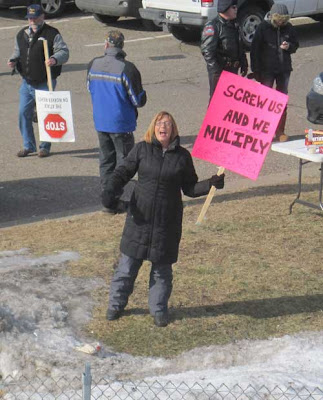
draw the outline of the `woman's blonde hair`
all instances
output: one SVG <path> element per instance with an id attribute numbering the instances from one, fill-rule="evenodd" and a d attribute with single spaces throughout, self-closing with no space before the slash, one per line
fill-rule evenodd
<path id="1" fill-rule="evenodd" d="M 144 141 L 148 143 L 152 143 L 152 141 L 155 136 L 154 132 L 156 123 L 161 120 L 164 116 L 168 116 L 172 124 L 172 131 L 170 139 L 171 143 L 173 141 L 175 137 L 179 135 L 178 133 L 178 129 L 175 121 L 172 115 L 169 113 L 165 111 L 160 111 L 162 112 L 157 113 L 152 120 L 145 134 L 144 135 Z"/>
<path id="2" fill-rule="evenodd" d="M 276 27 L 280 26 L 285 25 L 289 22 L 290 18 L 290 16 L 288 15 L 281 15 L 277 13 L 275 13 L 271 15 L 271 22 L 274 27 Z"/>

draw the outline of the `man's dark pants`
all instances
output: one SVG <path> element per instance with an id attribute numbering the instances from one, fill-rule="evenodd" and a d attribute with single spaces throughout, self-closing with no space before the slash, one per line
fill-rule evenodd
<path id="1" fill-rule="evenodd" d="M 238 72 L 239 68 L 231 67 L 226 67 L 226 68 L 222 70 L 218 70 L 217 72 L 212 71 L 208 71 L 209 82 L 210 94 L 210 102 L 212 98 L 212 97 L 223 70 L 236 74 L 238 74 Z"/>
<path id="2" fill-rule="evenodd" d="M 124 133 L 118 133 L 98 132 L 99 144 L 99 151 L 100 173 L 101 187 L 102 191 L 106 189 L 108 184 L 109 179 L 111 175 L 116 168 L 121 165 L 124 159 L 130 151 L 134 146 L 134 136 L 132 132 Z"/>

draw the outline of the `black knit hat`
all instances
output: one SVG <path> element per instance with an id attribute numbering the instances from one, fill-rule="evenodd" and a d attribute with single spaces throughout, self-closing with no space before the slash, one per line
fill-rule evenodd
<path id="1" fill-rule="evenodd" d="M 284 15 L 289 15 L 288 9 L 286 5 L 282 4 L 278 4 L 276 3 L 271 7 L 270 14 L 271 15 L 275 14 Z"/>
<path id="2" fill-rule="evenodd" d="M 232 5 L 237 5 L 237 0 L 218 0 L 217 8 L 217 12 L 219 13 L 223 13 L 227 11 Z"/>

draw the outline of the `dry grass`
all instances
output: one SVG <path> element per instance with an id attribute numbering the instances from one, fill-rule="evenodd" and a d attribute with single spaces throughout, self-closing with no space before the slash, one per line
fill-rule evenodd
<path id="1" fill-rule="evenodd" d="M 216 198 L 220 200 L 209 208 L 207 220 L 200 226 L 194 225 L 202 204 L 185 207 L 184 223 L 179 262 L 174 267 L 174 288 L 170 303 L 171 322 L 168 327 L 161 329 L 154 326 L 147 307 L 149 263 L 145 263 L 139 274 L 134 292 L 130 299 L 125 317 L 110 324 L 105 319 L 108 294 L 108 286 L 119 251 L 119 243 L 125 216 L 111 216 L 100 213 L 4 229 L 2 233 L 2 250 L 12 250 L 27 247 L 36 254 L 48 254 L 58 250 L 71 250 L 80 252 L 82 259 L 70 265 L 68 273 L 74 276 L 101 276 L 107 281 L 107 288 L 93 294 L 97 301 L 92 321 L 86 328 L 87 333 L 117 350 L 134 354 L 170 357 L 197 346 L 222 344 L 241 339 L 261 339 L 309 330 L 321 330 L 323 325 L 322 217 L 323 213 L 296 204 L 292 215 L 288 215 L 288 206 L 295 195 L 280 193 L 276 188 L 268 188 L 251 198 L 246 191 L 233 196 L 221 194 Z M 309 190 L 305 197 L 314 199 L 317 195 L 317 191 Z"/>

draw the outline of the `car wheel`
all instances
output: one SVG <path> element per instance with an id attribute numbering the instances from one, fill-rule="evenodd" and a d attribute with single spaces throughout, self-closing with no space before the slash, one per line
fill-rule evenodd
<path id="1" fill-rule="evenodd" d="M 312 19 L 319 22 L 323 22 L 323 14 L 319 14 L 311 16 Z"/>
<path id="2" fill-rule="evenodd" d="M 61 15 L 65 8 L 65 0 L 41 0 L 41 6 L 46 16 L 50 18 L 53 18 L 58 16 Z"/>
<path id="3" fill-rule="evenodd" d="M 146 31 L 158 31 L 162 30 L 162 25 L 152 20 L 142 19 L 142 21 L 141 21 L 143 26 Z"/>
<path id="4" fill-rule="evenodd" d="M 239 11 L 238 16 L 238 20 L 241 30 L 242 38 L 244 43 L 248 49 L 250 49 L 251 43 L 258 25 L 263 21 L 266 11 L 258 7 L 254 6 L 250 6 L 244 8 Z"/>
<path id="5" fill-rule="evenodd" d="M 111 16 L 102 14 L 98 14 L 94 13 L 93 15 L 96 20 L 102 23 L 107 24 L 116 22 L 119 18 L 118 16 Z"/>
<path id="6" fill-rule="evenodd" d="M 200 41 L 201 35 L 201 34 L 200 30 L 196 29 L 191 29 L 179 26 L 173 25 L 169 25 L 169 30 L 175 38 L 179 40 L 187 43 Z"/>

